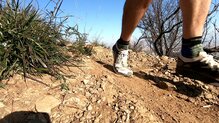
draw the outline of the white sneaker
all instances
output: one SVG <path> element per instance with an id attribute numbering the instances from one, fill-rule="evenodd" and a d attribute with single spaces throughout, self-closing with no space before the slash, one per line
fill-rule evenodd
<path id="1" fill-rule="evenodd" d="M 198 54 L 200 55 L 194 58 L 189 58 L 183 57 L 180 53 L 179 58 L 177 64 L 177 70 L 179 74 L 185 75 L 191 78 L 198 79 L 204 79 L 214 82 L 211 80 L 217 80 L 215 81 L 219 82 L 219 63 L 214 59 L 212 55 L 210 55 L 203 51 Z"/>
<path id="2" fill-rule="evenodd" d="M 112 49 L 113 50 L 113 54 L 114 58 L 113 68 L 115 72 L 121 74 L 125 76 L 129 76 L 129 77 L 133 75 L 133 71 L 131 69 L 128 65 L 128 50 L 119 50 L 117 46 L 117 44 L 115 44 Z"/>

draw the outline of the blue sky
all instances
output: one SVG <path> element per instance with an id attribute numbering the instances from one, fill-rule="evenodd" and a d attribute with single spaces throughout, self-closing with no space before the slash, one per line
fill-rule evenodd
<path id="1" fill-rule="evenodd" d="M 92 39 L 99 38 L 100 41 L 105 43 L 109 46 L 112 46 L 116 41 L 119 38 L 121 29 L 122 18 L 123 6 L 125 2 L 125 0 L 64 0 L 61 8 L 64 13 L 61 14 L 66 15 L 72 15 L 73 17 L 68 20 L 68 24 L 72 26 L 76 24 L 78 24 L 80 32 L 84 32 L 89 34 L 89 40 L 92 41 Z M 36 0 L 39 4 L 40 8 L 44 8 L 49 1 L 50 0 Z M 137 29 L 133 35 L 133 38 L 137 38 L 140 36 L 138 31 Z M 50 7 L 55 4 L 50 4 L 51 5 Z M 29 0 L 23 0 L 26 1 L 31 1 Z M 55 1 L 59 1 L 57 0 L 52 0 Z"/>
<path id="2" fill-rule="evenodd" d="M 80 25 L 79 26 L 80 32 L 84 32 L 89 34 L 89 40 L 92 41 L 92 39 L 99 38 L 100 41 L 105 43 L 106 45 L 111 46 L 116 42 L 120 35 L 122 19 L 123 7 L 125 0 L 64 0 L 61 8 L 64 13 L 62 14 L 65 15 L 70 15 L 75 16 L 68 20 L 68 24 L 72 26 L 76 24 Z M 38 0 L 38 1 L 40 8 L 43 8 L 50 1 L 48 0 Z M 137 32 L 136 30 L 133 36 L 133 37 L 137 37 Z M 59 0 L 55 0 L 53 1 L 57 1 Z"/>
<path id="3" fill-rule="evenodd" d="M 64 0 L 61 8 L 64 13 L 62 14 L 67 15 L 71 15 L 75 16 L 68 20 L 68 24 L 74 26 L 72 25 L 78 24 L 81 32 L 84 32 L 89 34 L 89 40 L 91 41 L 95 38 L 99 38 L 101 42 L 103 42 L 110 46 L 116 42 L 120 35 L 122 19 L 123 6 L 125 2 L 125 0 Z M 38 2 L 40 6 L 41 7 L 45 6 L 48 1 L 50 0 L 38 0 Z"/>
<path id="4" fill-rule="evenodd" d="M 121 26 L 121 22 L 123 6 L 125 0 L 64 0 L 63 7 L 63 11 L 70 12 L 67 14 L 72 14 L 75 16 L 72 20 L 72 24 L 77 23 L 82 32 L 84 31 L 89 33 L 91 41 L 92 39 L 93 38 L 98 37 L 104 42 L 110 45 L 116 41 L 120 34 Z"/>

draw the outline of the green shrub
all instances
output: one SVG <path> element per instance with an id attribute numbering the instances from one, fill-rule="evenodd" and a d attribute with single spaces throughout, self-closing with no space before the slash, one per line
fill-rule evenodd
<path id="1" fill-rule="evenodd" d="M 60 25 L 42 17 L 38 10 L 33 7 L 31 3 L 24 7 L 20 7 L 20 1 L 12 0 L 10 4 L 3 6 L 0 11 L 0 80 L 6 78 L 15 73 L 22 73 L 25 77 L 27 74 L 38 75 L 41 73 L 46 73 L 54 75 L 58 73 L 55 66 L 63 63 L 67 61 L 69 57 L 64 53 L 65 49 L 59 45 L 61 41 L 64 42 L 62 33 Z"/>

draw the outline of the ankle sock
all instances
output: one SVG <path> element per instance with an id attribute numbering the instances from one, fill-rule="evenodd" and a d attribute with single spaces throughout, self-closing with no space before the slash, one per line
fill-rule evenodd
<path id="1" fill-rule="evenodd" d="M 181 52 L 182 56 L 189 58 L 193 58 L 198 56 L 201 51 L 203 51 L 203 47 L 201 43 L 202 39 L 202 36 L 198 36 L 200 37 L 196 37 L 187 39 L 182 38 L 182 45 Z"/>
<path id="2" fill-rule="evenodd" d="M 129 46 L 129 41 L 124 41 L 121 37 L 116 43 L 116 44 L 119 50 L 120 49 L 127 50 Z"/>

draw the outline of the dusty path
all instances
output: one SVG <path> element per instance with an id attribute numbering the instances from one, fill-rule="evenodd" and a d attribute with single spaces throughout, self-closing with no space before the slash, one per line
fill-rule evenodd
<path id="1" fill-rule="evenodd" d="M 1 97 L 0 98 L 0 123 L 17 123 L 23 121 L 31 123 L 31 120 L 38 119 L 44 122 L 61 123 L 115 123 L 151 123 L 155 122 L 168 123 L 219 123 L 219 88 L 211 85 L 207 85 L 200 81 L 174 75 L 175 60 L 170 58 L 164 57 L 161 58 L 140 53 L 131 53 L 131 57 L 130 61 L 135 73 L 133 77 L 125 77 L 115 74 L 112 70 L 112 55 L 110 50 L 99 47 L 94 48 L 96 53 L 91 57 L 87 57 L 83 58 L 82 67 L 78 68 L 74 67 L 63 67 L 63 73 L 73 76 L 66 79 L 65 84 L 61 81 L 47 75 L 40 77 L 34 77 L 24 82 L 21 77 L 17 75 L 9 81 L 3 81 L 9 84 L 0 90 Z"/>
<path id="2" fill-rule="evenodd" d="M 134 59 L 136 60 L 140 60 L 135 63 L 133 62 L 133 66 L 136 66 L 136 64 L 140 64 L 135 72 L 135 75 L 131 78 L 124 77 L 119 75 L 114 75 L 114 80 L 115 84 L 121 88 L 125 88 L 127 94 L 134 94 L 141 98 L 145 104 L 148 109 L 153 111 L 163 122 L 181 122 L 183 123 L 188 122 L 218 123 L 219 121 L 219 112 L 218 97 L 217 98 L 215 104 L 217 105 L 209 105 L 204 101 L 198 99 L 199 97 L 191 97 L 194 96 L 186 93 L 194 93 L 194 91 L 205 91 L 198 86 L 196 87 L 190 87 L 185 83 L 180 84 L 180 86 L 186 86 L 185 90 L 177 92 L 171 89 L 162 89 L 156 86 L 156 74 L 155 72 L 155 76 L 151 76 L 146 74 L 148 70 L 154 70 L 149 68 L 143 65 L 148 64 L 141 61 L 152 62 L 157 60 L 146 61 L 148 60 Z M 104 58 L 103 54 L 99 59 L 98 63 L 102 62 L 102 66 L 106 68 L 100 73 L 106 73 L 108 76 L 113 74 L 112 70 L 111 61 L 111 57 L 107 55 Z M 215 89 L 212 89 L 217 92 L 217 97 L 218 95 L 218 88 L 208 85 Z M 176 64 L 172 63 L 172 67 Z M 200 92 L 199 96 L 201 96 L 201 93 L 205 92 Z M 206 106 L 210 106 L 210 108 L 206 108 Z M 151 64 L 157 64 L 155 62 Z M 169 79 L 168 81 L 174 81 Z M 189 81 L 188 79 L 183 81 Z M 171 87 L 174 85 L 168 85 Z M 101 68 L 100 66 L 96 69 Z M 131 55 L 136 55 L 135 53 Z M 146 57 L 142 59 L 147 59 Z M 157 77 L 157 78 L 161 78 L 162 77 Z M 94 65 L 97 66 L 99 65 Z"/>

